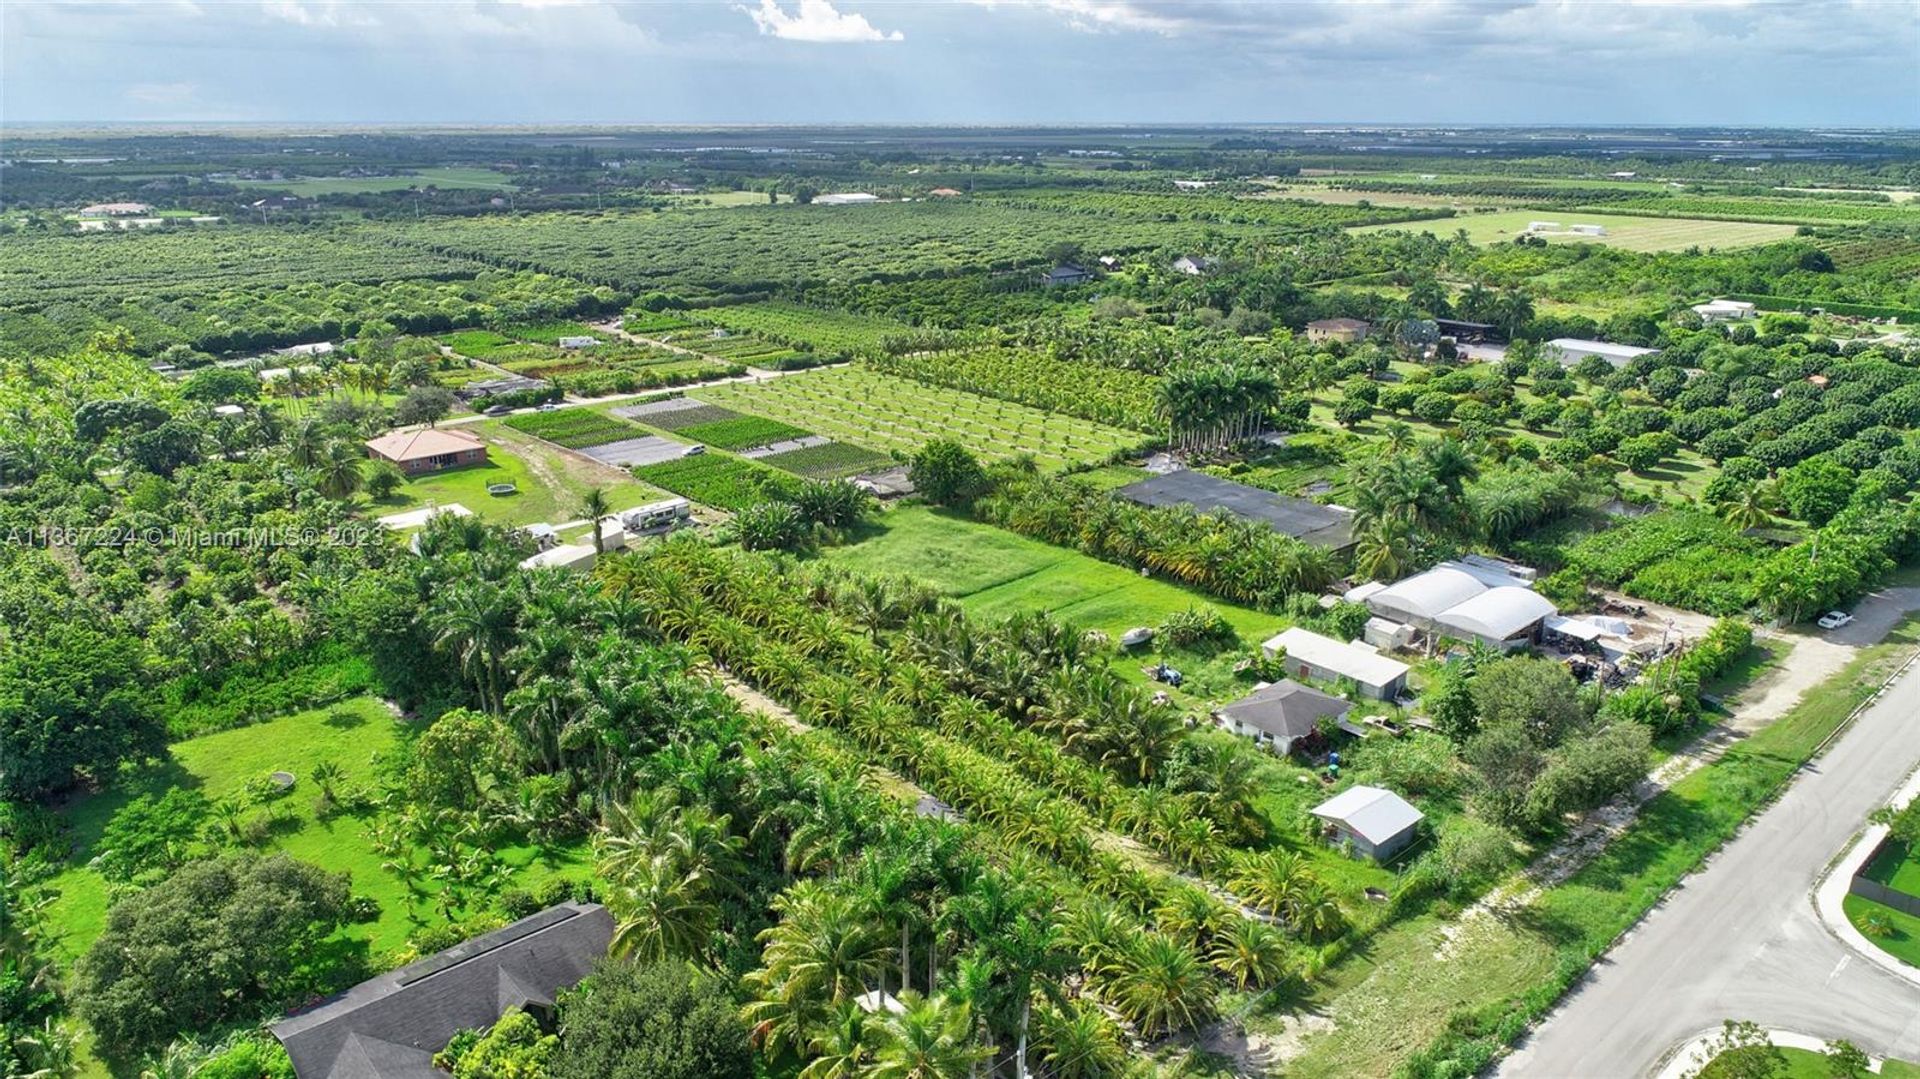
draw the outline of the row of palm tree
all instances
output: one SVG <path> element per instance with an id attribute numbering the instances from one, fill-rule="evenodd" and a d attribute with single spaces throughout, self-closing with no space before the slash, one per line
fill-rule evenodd
<path id="1" fill-rule="evenodd" d="M 1079 873 L 1089 882 L 1148 910 L 1170 905 L 1181 892 L 1205 893 L 1167 878 L 1152 878 L 1111 852 L 1097 849 L 1090 839 L 1100 828 L 1075 803 L 1052 797 L 1026 783 L 1009 765 L 935 731 L 917 727 L 912 712 L 891 704 L 848 677 L 822 673 L 782 644 L 708 604 L 690 639 L 739 675 L 790 702 L 808 723 L 842 731 L 869 755 L 911 777 L 966 813 L 968 820 L 987 827 L 992 834 Z M 758 588 L 756 610 L 765 621 L 780 621 L 781 597 L 776 589 Z M 693 591 L 688 576 L 662 576 L 655 585 L 683 596 Z M 628 584 L 648 574 L 629 563 L 620 576 Z M 697 562 L 726 555 L 690 549 L 682 553 Z M 674 561 L 669 544 L 655 559 Z M 768 680 L 794 683 L 784 688 L 768 684 Z M 649 589 L 649 601 L 660 596 Z"/>
<path id="2" fill-rule="evenodd" d="M 976 513 L 989 522 L 1056 545 L 1078 549 L 1097 558 L 1162 574 L 1231 602 L 1276 609 L 1292 594 L 1322 590 L 1338 576 L 1328 552 L 1278 533 L 1264 523 L 1225 515 L 1202 514 L 1189 507 L 1145 507 L 1114 498 L 1068 477 L 1027 475 L 1007 477 L 993 494 L 976 504 Z"/>
<path id="3" fill-rule="evenodd" d="M 1169 370 L 1159 384 L 1161 412 L 1168 425 L 1170 443 L 1185 453 L 1218 452 L 1258 434 L 1267 424 L 1270 413 L 1281 397 L 1280 381 L 1270 369 L 1250 364 L 1192 363 Z"/>

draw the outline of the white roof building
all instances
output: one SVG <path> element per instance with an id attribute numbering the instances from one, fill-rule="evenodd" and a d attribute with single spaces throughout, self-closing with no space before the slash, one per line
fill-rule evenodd
<path id="1" fill-rule="evenodd" d="M 1589 356 L 1599 356 L 1615 367 L 1622 367 L 1632 360 L 1641 356 L 1657 353 L 1657 349 L 1648 348 L 1584 339 L 1560 338 L 1547 342 L 1548 354 L 1553 355 L 1564 365 L 1570 366 Z"/>
<path id="2" fill-rule="evenodd" d="M 557 342 L 559 348 L 566 349 L 590 348 L 600 344 L 599 338 L 589 336 L 561 336 Z"/>
<path id="3" fill-rule="evenodd" d="M 521 561 L 518 566 L 523 570 L 552 568 L 565 569 L 587 569 L 593 565 L 598 555 L 590 544 L 561 544 L 539 552 Z"/>
<path id="4" fill-rule="evenodd" d="M 1756 313 L 1756 304 L 1749 302 L 1717 298 L 1708 302 L 1692 306 L 1691 310 L 1707 322 L 1742 320 L 1754 317 Z"/>
<path id="5" fill-rule="evenodd" d="M 1485 592 L 1488 586 L 1474 574 L 1450 565 L 1441 565 L 1373 593 L 1364 600 L 1375 614 L 1428 629 L 1441 614 Z"/>
<path id="6" fill-rule="evenodd" d="M 95 217 L 143 215 L 150 213 L 152 208 L 149 204 L 134 202 L 115 202 L 88 205 L 78 211 L 81 216 Z"/>
<path id="7" fill-rule="evenodd" d="M 1494 647 L 1506 647 L 1525 642 L 1540 623 L 1557 612 L 1553 603 L 1530 589 L 1516 586 L 1503 586 L 1487 590 L 1443 612 L 1435 620 L 1437 630 L 1448 635 L 1475 639 Z"/>
<path id="8" fill-rule="evenodd" d="M 833 193 L 816 196 L 813 200 L 814 205 L 846 205 L 879 202 L 879 197 L 873 194 L 864 192 L 849 192 L 845 193 Z"/>
<path id="9" fill-rule="evenodd" d="M 1351 787 L 1311 810 L 1314 816 L 1332 825 L 1360 851 L 1376 859 L 1387 859 L 1410 843 L 1423 815 L 1420 811 L 1395 793 L 1381 788 L 1360 785 Z"/>
<path id="10" fill-rule="evenodd" d="M 1263 649 L 1270 658 L 1284 652 L 1286 672 L 1297 677 L 1327 679 L 1349 678 L 1371 698 L 1393 700 L 1403 691 L 1410 667 L 1363 646 L 1342 642 L 1294 626 L 1264 642 Z"/>

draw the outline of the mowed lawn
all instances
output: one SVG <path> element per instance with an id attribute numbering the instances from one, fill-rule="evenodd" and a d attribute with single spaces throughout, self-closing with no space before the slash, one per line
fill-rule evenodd
<path id="1" fill-rule="evenodd" d="M 482 464 L 466 466 L 408 480 L 391 497 L 370 504 L 368 516 L 382 517 L 428 506 L 458 503 L 490 522 L 517 527 L 540 522 L 553 524 L 580 519 L 580 501 L 592 486 L 603 487 L 615 512 L 667 497 L 660 489 L 633 479 L 628 473 L 581 458 L 575 458 L 522 433 L 493 422 L 461 428 L 480 435 L 488 442 L 489 460 Z M 517 488 L 514 494 L 498 496 L 487 493 L 489 485 L 511 482 Z"/>
<path id="2" fill-rule="evenodd" d="M 63 810 L 74 844 L 70 868 L 48 881 L 55 898 L 46 916 L 55 953 L 68 962 L 80 956 L 103 929 L 110 900 L 108 882 L 87 865 L 106 826 L 118 810 L 143 793 L 158 797 L 175 786 L 195 789 L 211 803 L 240 795 L 250 783 L 283 769 L 297 776 L 294 790 L 267 804 L 292 819 L 259 849 L 261 853 L 282 852 L 332 871 L 349 873 L 354 893 L 372 898 L 379 906 L 378 920 L 346 931 L 367 940 L 373 957 L 400 948 L 417 928 L 442 922 L 430 894 L 414 901 L 410 916 L 408 896 L 399 878 L 383 870 L 369 836 L 372 816 L 338 813 L 323 820 L 316 817 L 317 788 L 306 775 L 322 759 L 339 763 L 345 776 L 336 790 L 368 789 L 372 785 L 374 756 L 399 744 L 405 726 L 376 698 L 359 699 L 174 744 L 172 760 L 144 771 L 126 773 L 108 790 L 78 799 Z M 529 846 L 503 848 L 496 853 L 513 871 L 514 886 L 533 887 L 556 875 L 584 876 L 585 847 L 577 845 L 545 851 Z"/>
<path id="3" fill-rule="evenodd" d="M 1781 1048 L 1780 1052 L 1786 1063 L 1786 1069 L 1778 1074 L 1776 1079 L 1831 1079 L 1834 1074 L 1824 1053 L 1795 1048 Z M 1879 1075 L 1882 1079 L 1915 1079 L 1920 1076 L 1920 1065 L 1892 1059 L 1884 1060 Z M 1749 1072 L 1737 1071 L 1717 1059 L 1699 1073 L 1701 1079 L 1732 1079 Z"/>
<path id="4" fill-rule="evenodd" d="M 1789 238 L 1795 233 L 1795 225 L 1605 214 L 1541 209 L 1464 216 L 1434 221 L 1357 227 L 1349 231 L 1365 233 L 1392 230 L 1427 232 L 1437 236 L 1451 236 L 1463 229 L 1473 243 L 1486 244 L 1509 241 L 1524 233 L 1530 221 L 1555 221 L 1562 229 L 1577 224 L 1598 224 L 1608 229 L 1605 236 L 1545 234 L 1550 243 L 1580 242 L 1604 244 L 1634 251 L 1672 251 L 1697 246 L 1703 248 L 1732 248 L 1759 245 Z"/>
<path id="5" fill-rule="evenodd" d="M 1231 605 L 1183 587 L 1155 579 L 1085 555 L 921 505 L 894 509 L 879 516 L 872 533 L 858 543 L 827 550 L 819 557 L 864 575 L 906 575 L 960 600 L 971 613 L 1000 618 L 1024 611 L 1040 611 L 1115 636 L 1134 626 L 1158 626 L 1169 614 L 1202 604 L 1217 608 L 1233 625 L 1243 642 L 1258 643 L 1287 625 L 1283 617 Z"/>

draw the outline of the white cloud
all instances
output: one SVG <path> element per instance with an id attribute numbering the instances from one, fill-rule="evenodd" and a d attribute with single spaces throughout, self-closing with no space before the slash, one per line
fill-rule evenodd
<path id="1" fill-rule="evenodd" d="M 153 106 L 178 106 L 194 101 L 198 93 L 198 86 L 191 82 L 176 82 L 154 83 L 135 83 L 125 90 L 125 99 L 135 104 Z"/>
<path id="2" fill-rule="evenodd" d="M 742 8 L 755 22 L 762 33 L 788 40 L 818 43 L 898 42 L 905 39 L 901 31 L 884 32 L 873 26 L 862 14 L 839 12 L 829 0 L 799 0 L 797 14 L 790 14 L 775 0 L 761 0 L 758 8 Z"/>
<path id="3" fill-rule="evenodd" d="M 325 0 L 315 3 L 304 3 L 299 0 L 265 0 L 261 6 L 263 13 L 270 17 L 304 27 L 321 28 L 356 27 L 371 27 L 379 25 L 379 20 L 362 5 Z"/>
<path id="4" fill-rule="evenodd" d="M 1150 32 L 1165 35 L 1173 35 L 1187 28 L 1189 20 L 1170 11 L 1160 12 L 1133 0 L 972 0 L 986 7 L 1013 6 L 1034 7 L 1063 18 L 1071 29 L 1088 33 L 1119 31 Z"/>

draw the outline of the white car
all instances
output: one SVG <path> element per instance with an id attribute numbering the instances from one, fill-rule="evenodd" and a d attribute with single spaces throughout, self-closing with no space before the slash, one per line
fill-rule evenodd
<path id="1" fill-rule="evenodd" d="M 1839 628 L 1853 621 L 1853 615 L 1838 611 L 1831 611 L 1819 618 L 1816 623 L 1821 629 L 1830 630 Z"/>

